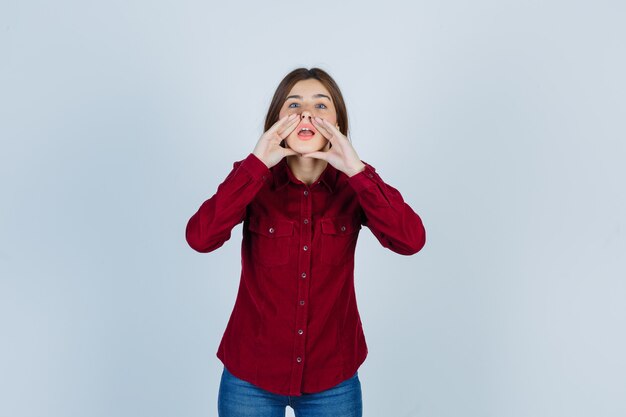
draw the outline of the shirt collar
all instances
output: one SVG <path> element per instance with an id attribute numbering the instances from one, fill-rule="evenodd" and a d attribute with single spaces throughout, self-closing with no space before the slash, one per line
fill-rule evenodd
<path id="1" fill-rule="evenodd" d="M 284 158 L 272 168 L 274 189 L 276 190 L 281 188 L 286 185 L 290 181 L 295 184 L 305 184 L 295 177 L 287 163 L 286 157 Z M 330 192 L 333 192 L 340 172 L 328 162 L 326 167 L 319 177 L 317 181 L 327 187 Z"/>

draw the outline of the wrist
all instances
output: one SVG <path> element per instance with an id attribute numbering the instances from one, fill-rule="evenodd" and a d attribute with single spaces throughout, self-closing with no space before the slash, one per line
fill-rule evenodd
<path id="1" fill-rule="evenodd" d="M 252 152 L 252 154 L 264 164 L 265 164 L 267 168 L 268 166 L 268 170 L 270 168 L 269 164 L 260 156 L 255 152 Z"/>
<path id="2" fill-rule="evenodd" d="M 347 173 L 348 177 L 351 177 L 359 173 L 364 171 L 366 167 L 364 163 L 363 165 L 362 161 L 359 166 L 358 166 L 354 169 L 348 171 Z"/>

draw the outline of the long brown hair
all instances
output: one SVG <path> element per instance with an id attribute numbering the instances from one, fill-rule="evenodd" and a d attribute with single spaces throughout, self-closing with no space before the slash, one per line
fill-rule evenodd
<path id="1" fill-rule="evenodd" d="M 313 78 L 321 82 L 330 94 L 337 113 L 337 122 L 341 133 L 348 137 L 348 119 L 346 106 L 341 92 L 337 84 L 331 76 L 325 71 L 319 68 L 314 68 L 309 69 L 305 68 L 298 68 L 293 70 L 284 77 L 278 86 L 275 92 L 268 110 L 265 121 L 264 131 L 267 131 L 272 125 L 278 121 L 280 110 L 287 96 L 295 84 L 300 81 Z"/>

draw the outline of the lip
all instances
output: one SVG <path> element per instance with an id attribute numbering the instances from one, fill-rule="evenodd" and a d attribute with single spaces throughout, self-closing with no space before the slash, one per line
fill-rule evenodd
<path id="1" fill-rule="evenodd" d="M 306 123 L 302 123 L 297 127 L 296 131 L 296 135 L 297 135 L 299 139 L 304 141 L 312 139 L 317 133 L 317 131 L 312 124 Z M 305 136 L 300 136 L 300 131 L 304 128 L 306 128 L 313 132 L 313 135 L 308 136 L 304 137 Z"/>

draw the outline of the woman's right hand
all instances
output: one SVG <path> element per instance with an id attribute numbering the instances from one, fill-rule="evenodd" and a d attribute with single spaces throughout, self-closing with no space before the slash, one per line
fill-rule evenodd
<path id="1" fill-rule="evenodd" d="M 296 152 L 289 148 L 280 147 L 280 142 L 284 139 L 296 128 L 300 121 L 300 117 L 296 114 L 292 114 L 279 120 L 261 136 L 252 153 L 256 156 L 270 168 L 278 163 L 284 157 L 291 155 L 300 155 Z"/>

